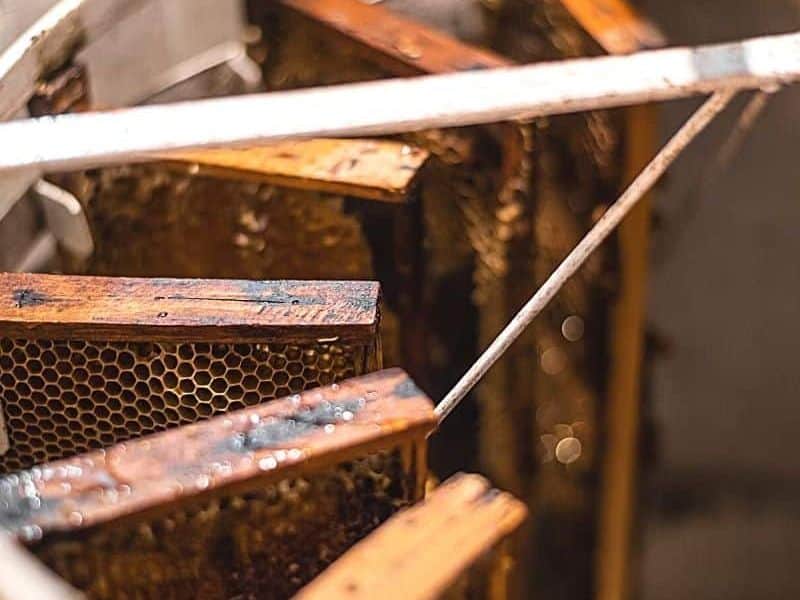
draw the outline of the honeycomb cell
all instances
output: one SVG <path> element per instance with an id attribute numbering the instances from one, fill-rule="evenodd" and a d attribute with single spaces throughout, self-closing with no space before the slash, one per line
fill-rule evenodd
<path id="1" fill-rule="evenodd" d="M 235 354 L 231 353 L 225 357 L 224 362 L 225 366 L 229 369 L 236 369 L 240 366 L 241 362 L 241 358 Z"/>
<path id="2" fill-rule="evenodd" d="M 366 362 L 366 348 L 341 344 L 270 344 L 103 342 L 40 340 L 19 340 L 0 337 L 0 401 L 5 415 L 11 449 L 0 460 L 0 474 L 27 468 L 40 462 L 53 460 L 120 442 L 135 436 L 162 430 L 361 374 Z"/>
<path id="3" fill-rule="evenodd" d="M 272 381 L 259 378 L 260 382 L 258 388 L 258 392 L 263 396 L 269 397 L 275 395 L 275 385 Z"/>
<path id="4" fill-rule="evenodd" d="M 234 385 L 238 383 L 241 383 L 242 379 L 242 372 L 238 369 L 230 369 L 225 375 L 225 379 L 229 384 Z"/>
<path id="5" fill-rule="evenodd" d="M 300 375 L 303 371 L 303 367 L 302 363 L 297 362 L 293 362 L 288 364 L 285 370 L 288 374 L 292 376 L 296 376 Z"/>

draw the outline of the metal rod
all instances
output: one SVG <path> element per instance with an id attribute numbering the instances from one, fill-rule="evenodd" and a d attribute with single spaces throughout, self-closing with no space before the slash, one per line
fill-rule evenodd
<path id="1" fill-rule="evenodd" d="M 728 167 L 747 139 L 757 121 L 764 111 L 773 92 L 759 90 L 751 97 L 739 116 L 735 124 L 711 161 L 707 162 L 676 206 L 674 212 L 667 225 L 667 230 L 661 233 L 662 241 L 655 251 L 653 261 L 655 265 L 663 264 L 678 246 L 690 223 L 701 208 L 713 185 Z"/>
<path id="2" fill-rule="evenodd" d="M 717 92 L 700 107 L 674 135 L 624 192 L 569 254 L 452 389 L 436 407 L 435 411 L 440 421 L 444 420 L 528 326 L 546 307 L 553 298 L 619 224 L 636 204 L 650 189 L 680 153 L 728 104 L 739 90 L 732 89 Z"/>
<path id="3" fill-rule="evenodd" d="M 391 80 L 126 109 L 105 113 L 72 114 L 0 124 L 0 173 L 36 166 L 47 170 L 89 168 L 113 163 L 150 160 L 146 153 L 194 148 L 249 146 L 291 138 L 379 135 L 430 128 L 477 124 L 635 104 L 709 93 L 729 88 L 752 89 L 800 80 L 800 32 L 786 35 L 762 37 L 729 44 L 644 52 L 632 55 L 573 60 L 500 69 Z"/>

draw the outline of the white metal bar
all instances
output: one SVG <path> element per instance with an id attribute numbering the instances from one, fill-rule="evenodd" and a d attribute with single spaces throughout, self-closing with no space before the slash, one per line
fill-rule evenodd
<path id="1" fill-rule="evenodd" d="M 715 93 L 677 132 L 620 197 L 604 214 L 587 234 L 553 272 L 532 297 L 515 316 L 453 388 L 436 407 L 435 412 L 442 422 L 450 413 L 535 318 L 539 315 L 565 284 L 613 231 L 636 204 L 650 189 L 680 153 L 727 105 L 736 94 L 735 89 Z"/>
<path id="2" fill-rule="evenodd" d="M 8 119 L 21 110 L 35 89 L 35 84 L 47 71 L 59 66 L 70 53 L 98 38 L 118 21 L 142 4 L 146 0 L 61 0 L 25 31 L 6 49 L 0 54 L 0 120 Z"/>
<path id="3" fill-rule="evenodd" d="M 20 546 L 6 533 L 0 531 L 0 600 L 18 600 L 23 599 L 34 600 L 77 600 L 84 596 L 60 579 L 33 556 Z"/>
<path id="4" fill-rule="evenodd" d="M 729 44 L 645 52 L 631 55 L 566 61 L 502 69 L 393 80 L 121 110 L 18 121 L 0 125 L 0 173 L 33 166 L 49 170 L 87 168 L 118 162 L 147 160 L 143 153 L 193 148 L 253 145 L 290 138 L 387 134 L 417 129 L 483 123 L 641 103 L 714 92 L 726 88 L 759 88 L 793 82 L 800 78 L 800 32 L 786 35 L 762 37 Z"/>

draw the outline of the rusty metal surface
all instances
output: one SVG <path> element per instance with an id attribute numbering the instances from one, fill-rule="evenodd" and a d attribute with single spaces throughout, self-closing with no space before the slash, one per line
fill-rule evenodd
<path id="1" fill-rule="evenodd" d="M 109 449 L 0 478 L 0 525 L 28 543 L 32 550 L 58 573 L 91 597 L 104 598 L 126 594 L 139 597 L 218 598 L 244 593 L 264 597 L 287 597 L 357 540 L 401 507 L 419 498 L 425 476 L 424 439 L 435 425 L 432 404 L 401 371 L 391 369 L 161 434 L 122 444 Z"/>

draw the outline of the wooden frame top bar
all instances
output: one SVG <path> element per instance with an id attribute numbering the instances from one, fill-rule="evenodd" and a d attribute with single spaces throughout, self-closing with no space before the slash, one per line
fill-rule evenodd
<path id="1" fill-rule="evenodd" d="M 569 13 L 604 50 L 610 54 L 628 54 L 639 50 L 664 46 L 667 40 L 654 24 L 643 16 L 625 0 L 560 0 Z"/>
<path id="2" fill-rule="evenodd" d="M 290 141 L 262 147 L 179 152 L 162 155 L 170 163 L 177 162 L 183 166 L 187 163 L 198 166 L 200 174 L 271 184 L 292 188 L 309 190 L 391 202 L 406 202 L 421 170 L 430 154 L 425 150 L 394 141 L 369 140 L 322 139 Z"/>
<path id="3" fill-rule="evenodd" d="M 396 75 L 437 74 L 502 67 L 512 65 L 509 60 L 497 54 L 459 41 L 451 36 L 400 15 L 382 6 L 365 4 L 357 0 L 280 0 L 281 5 L 335 33 L 340 34 L 343 40 L 360 45 L 367 52 L 365 58 L 382 65 Z"/>
<path id="4" fill-rule="evenodd" d="M 396 445 L 406 439 L 422 440 L 437 426 L 432 403 L 402 370 L 389 369 L 214 418 L 206 421 L 123 443 L 116 446 L 0 478 L 0 527 L 24 539 L 33 530 L 37 538 L 50 532 L 77 530 L 134 515 L 170 510 L 178 502 L 244 491 L 251 487 L 313 471 Z"/>
<path id="5" fill-rule="evenodd" d="M 367 341 L 376 336 L 379 318 L 379 283 L 367 281 L 265 281 L 145 278 L 120 278 L 0 273 L 0 337 L 94 340 L 98 341 L 255 342 L 262 341 L 299 342 L 317 339 L 339 338 L 345 341 Z"/>
<path id="6" fill-rule="evenodd" d="M 454 476 L 438 488 L 424 501 L 395 515 L 356 545 L 295 596 L 296 600 L 331 600 L 340 598 L 354 600 L 381 598 L 385 600 L 417 600 L 435 598 L 444 592 L 482 556 L 519 527 L 527 516 L 526 506 L 510 495 L 493 489 L 483 477 L 463 474 Z"/>

